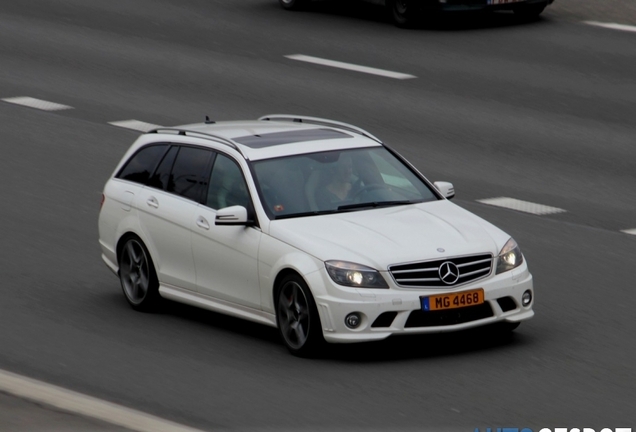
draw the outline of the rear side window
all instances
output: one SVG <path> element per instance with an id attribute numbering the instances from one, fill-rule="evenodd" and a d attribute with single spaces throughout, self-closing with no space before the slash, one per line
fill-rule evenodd
<path id="1" fill-rule="evenodd" d="M 201 199 L 202 193 L 207 187 L 207 180 L 205 174 L 212 152 L 209 150 L 191 147 L 181 147 L 176 157 L 168 183 L 167 191 L 193 200 L 199 202 Z"/>
<path id="2" fill-rule="evenodd" d="M 165 156 L 148 182 L 148 186 L 166 191 L 171 187 L 172 181 L 171 172 L 179 147 L 177 146 L 172 146 Z"/>
<path id="3" fill-rule="evenodd" d="M 155 168 L 168 148 L 167 144 L 161 145 L 152 145 L 144 147 L 134 154 L 116 176 L 116 178 L 127 180 L 145 185 L 148 181 Z"/>

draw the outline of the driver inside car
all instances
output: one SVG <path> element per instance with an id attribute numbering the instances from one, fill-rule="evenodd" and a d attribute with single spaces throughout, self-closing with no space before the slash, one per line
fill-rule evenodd
<path id="1" fill-rule="evenodd" d="M 333 208 L 338 206 L 338 204 L 349 199 L 353 184 L 352 180 L 353 174 L 353 163 L 350 155 L 341 154 L 337 162 L 335 171 L 330 181 L 322 188 L 317 191 L 316 197 L 316 201 L 320 208 Z"/>

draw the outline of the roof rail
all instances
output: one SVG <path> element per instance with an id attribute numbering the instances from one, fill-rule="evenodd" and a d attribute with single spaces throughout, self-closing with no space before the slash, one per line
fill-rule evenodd
<path id="1" fill-rule="evenodd" d="M 176 135 L 189 136 L 198 136 L 201 138 L 208 139 L 219 143 L 224 144 L 238 151 L 244 157 L 246 157 L 244 153 L 241 150 L 237 143 L 230 139 L 221 136 L 187 129 L 171 127 L 160 127 L 147 132 L 148 134 L 153 133 L 170 132 L 178 134 Z"/>
<path id="2" fill-rule="evenodd" d="M 295 115 L 277 114 L 262 116 L 257 120 L 262 121 L 287 121 L 320 125 L 343 129 L 352 132 L 362 135 L 375 141 L 382 144 L 381 140 L 363 129 L 349 124 L 321 118 L 312 117 Z"/>

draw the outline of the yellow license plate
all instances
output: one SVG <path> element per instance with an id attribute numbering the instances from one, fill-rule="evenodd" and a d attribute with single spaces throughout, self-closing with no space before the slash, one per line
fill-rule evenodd
<path id="1" fill-rule="evenodd" d="M 425 311 L 429 311 L 453 309 L 477 305 L 484 303 L 484 293 L 483 289 L 477 289 L 473 290 L 426 297 L 421 297 L 422 309 Z"/>

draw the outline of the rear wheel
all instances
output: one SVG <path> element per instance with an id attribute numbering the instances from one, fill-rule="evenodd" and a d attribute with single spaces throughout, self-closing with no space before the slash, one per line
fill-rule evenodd
<path id="1" fill-rule="evenodd" d="M 158 291 L 158 281 L 154 267 L 148 251 L 142 241 L 137 237 L 132 236 L 126 239 L 119 254 L 119 275 L 122 289 L 127 300 L 132 307 L 136 310 L 148 311 L 156 307 L 160 299 Z"/>
<path id="2" fill-rule="evenodd" d="M 413 0 L 387 0 L 386 3 L 387 10 L 391 19 L 396 26 L 403 28 L 408 28 L 413 26 L 417 23 L 419 16 L 418 17 L 420 11 L 417 2 Z"/>
<path id="3" fill-rule="evenodd" d="M 513 10 L 514 14 L 523 18 L 528 19 L 534 19 L 538 18 L 541 13 L 542 13 L 548 4 L 543 3 L 539 4 L 524 5 L 519 7 Z"/>
<path id="4" fill-rule="evenodd" d="M 315 302 L 308 287 L 302 278 L 297 275 L 289 275 L 281 281 L 277 302 L 277 323 L 283 341 L 291 353 L 297 356 L 306 357 L 314 355 L 324 342 L 320 321 Z"/>
<path id="5" fill-rule="evenodd" d="M 279 0 L 280 5 L 285 9 L 290 10 L 299 10 L 306 6 L 307 2 L 307 0 Z"/>

